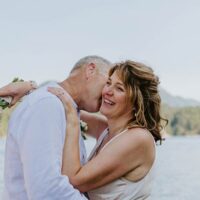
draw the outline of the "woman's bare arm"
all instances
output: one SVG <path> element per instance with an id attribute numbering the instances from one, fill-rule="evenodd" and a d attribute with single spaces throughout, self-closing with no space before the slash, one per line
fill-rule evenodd
<path id="1" fill-rule="evenodd" d="M 10 104 L 10 107 L 14 105 L 24 96 L 31 90 L 35 89 L 36 87 L 35 83 L 33 86 L 33 82 L 29 81 L 25 81 L 23 82 L 18 82 L 10 83 L 7 85 L 1 88 L 0 89 L 0 96 L 3 97 L 9 96 L 12 97 L 12 100 Z"/>
<path id="2" fill-rule="evenodd" d="M 96 188 L 100 187 L 109 183 L 112 181 L 117 179 L 123 176 L 129 172 L 140 167 L 145 163 L 146 159 L 146 144 L 144 142 L 143 138 L 134 135 L 129 132 L 118 138 L 113 142 L 108 145 L 104 150 L 99 152 L 96 157 L 95 157 L 83 166 L 80 165 L 80 167 L 73 176 L 72 174 L 68 177 L 73 186 L 82 192 L 86 192 Z"/>

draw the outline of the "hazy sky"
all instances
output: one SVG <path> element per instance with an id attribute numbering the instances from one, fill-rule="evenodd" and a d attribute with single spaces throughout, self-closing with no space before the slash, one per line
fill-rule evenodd
<path id="1" fill-rule="evenodd" d="M 10 81 L 17 76 L 29 80 L 35 80 L 40 83 L 47 80 L 62 80 L 67 76 L 69 71 L 75 62 L 83 56 L 96 54 L 104 57 L 114 62 L 120 61 L 126 59 L 132 59 L 143 62 L 151 66 L 160 77 L 161 81 L 161 86 L 173 94 L 200 100 L 200 0 L 169 0 L 165 1 L 157 0 L 61 0 L 54 1 L 50 0 L 18 0 L 6 1 L 0 0 L 0 86 Z"/>

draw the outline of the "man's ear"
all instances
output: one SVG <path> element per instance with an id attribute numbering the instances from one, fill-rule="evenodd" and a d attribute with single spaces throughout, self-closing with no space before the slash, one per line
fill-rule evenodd
<path id="1" fill-rule="evenodd" d="M 86 79 L 88 79 L 96 73 L 96 65 L 93 63 L 89 63 L 86 67 Z"/>

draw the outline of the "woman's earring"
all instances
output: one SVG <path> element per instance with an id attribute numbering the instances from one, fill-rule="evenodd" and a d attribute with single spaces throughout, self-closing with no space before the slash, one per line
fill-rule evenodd
<path id="1" fill-rule="evenodd" d="M 138 112 L 135 112 L 135 118 L 138 123 Z"/>

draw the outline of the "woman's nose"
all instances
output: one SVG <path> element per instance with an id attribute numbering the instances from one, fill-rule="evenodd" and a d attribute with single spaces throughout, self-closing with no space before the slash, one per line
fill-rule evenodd
<path id="1" fill-rule="evenodd" d="M 106 94 L 112 95 L 113 93 L 113 87 L 111 86 L 109 86 L 106 91 Z"/>

